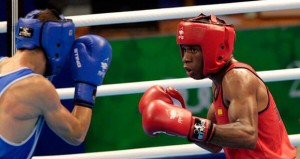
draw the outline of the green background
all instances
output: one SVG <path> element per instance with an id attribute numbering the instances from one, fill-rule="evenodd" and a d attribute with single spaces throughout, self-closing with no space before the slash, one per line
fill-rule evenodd
<path id="1" fill-rule="evenodd" d="M 94 152 L 158 146 L 162 146 L 188 143 L 186 139 L 166 135 L 162 134 L 158 136 L 154 137 L 149 136 L 144 133 L 141 122 L 141 116 L 138 111 L 138 103 L 142 94 L 136 94 L 98 97 L 96 103 L 93 113 L 92 123 L 87 137 L 85 146 L 86 152 Z M 161 36 L 115 40 L 110 40 L 113 50 L 113 56 L 112 63 L 106 75 L 104 84 L 110 84 L 132 82 L 155 80 L 178 78 L 187 77 L 183 69 L 178 47 L 176 43 L 175 35 L 170 35 L 166 36 Z M 249 30 L 236 30 L 237 39 L 235 46 L 234 56 L 238 60 L 249 64 L 258 71 L 281 69 L 292 67 L 300 67 L 300 26 L 292 26 L 294 27 L 257 29 Z M 299 129 L 300 99 L 300 88 L 297 81 L 285 81 L 283 82 L 268 82 L 267 85 L 271 91 L 274 97 L 289 134 L 300 133 Z M 193 115 L 205 117 L 211 98 L 210 88 L 200 88 L 198 89 L 180 90 L 185 96 L 186 103 L 193 112 Z"/>

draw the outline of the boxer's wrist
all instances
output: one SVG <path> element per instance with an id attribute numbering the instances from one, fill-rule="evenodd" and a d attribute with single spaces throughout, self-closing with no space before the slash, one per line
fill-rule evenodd
<path id="1" fill-rule="evenodd" d="M 77 105 L 91 108 L 95 105 L 95 101 L 97 89 L 97 86 L 86 83 L 76 83 L 75 87 L 74 100 L 74 104 Z"/>
<path id="2" fill-rule="evenodd" d="M 193 117 L 192 122 L 192 123 L 189 135 L 188 140 L 194 142 L 194 141 L 201 142 L 205 142 L 203 143 L 209 142 L 211 141 L 214 135 L 215 131 L 215 126 L 210 120 L 202 118 L 197 117 Z"/>

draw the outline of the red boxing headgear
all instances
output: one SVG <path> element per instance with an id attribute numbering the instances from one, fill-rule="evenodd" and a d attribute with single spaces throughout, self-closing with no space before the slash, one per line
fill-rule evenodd
<path id="1" fill-rule="evenodd" d="M 224 21 L 218 18 L 214 15 L 206 16 L 201 13 L 198 17 L 185 20 L 180 22 L 178 26 L 177 33 L 177 44 L 182 45 L 198 45 L 201 47 L 203 56 L 203 76 L 207 77 L 217 72 L 225 65 L 227 61 L 231 59 L 233 53 L 234 47 L 235 37 L 235 33 L 233 25 L 229 25 Z"/>

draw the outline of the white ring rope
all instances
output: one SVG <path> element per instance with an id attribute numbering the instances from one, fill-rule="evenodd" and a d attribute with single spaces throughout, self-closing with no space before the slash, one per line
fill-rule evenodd
<path id="1" fill-rule="evenodd" d="M 212 83 L 211 80 L 207 79 L 199 80 L 195 80 L 191 78 L 177 78 L 179 79 L 158 80 L 152 81 L 136 82 L 116 84 L 110 84 L 98 86 L 96 96 L 106 96 L 119 95 L 139 93 L 143 93 L 145 90 L 154 85 L 161 85 L 164 87 L 171 86 L 179 90 L 182 89 L 198 88 L 205 87 L 210 87 Z M 292 80 L 296 80 L 300 79 L 300 68 L 293 68 L 291 69 L 286 69 L 266 71 L 257 72 L 260 77 L 266 82 L 283 81 Z M 72 99 L 74 95 L 74 88 L 59 88 L 61 89 L 56 89 L 61 99 Z"/>
<path id="2" fill-rule="evenodd" d="M 4 21 L 0 22 L 0 33 L 6 33 L 7 31 L 7 21 Z"/>
<path id="3" fill-rule="evenodd" d="M 217 15 L 242 13 L 264 11 L 275 10 L 292 9 L 300 7 L 300 0 L 291 0 L 289 1 L 270 1 L 242 2 L 222 4 L 207 5 L 183 7 L 170 8 L 160 9 L 154 9 L 138 11 L 122 12 L 110 13 L 90 15 L 85 15 L 73 17 L 69 17 L 72 19 L 74 18 L 74 21 L 77 26 L 84 26 L 97 25 L 112 24 L 125 23 L 140 22 L 160 20 L 175 19 L 181 18 L 194 17 L 202 13 L 210 14 L 213 13 Z"/>
<path id="4" fill-rule="evenodd" d="M 112 24 L 128 23 L 139 22 L 151 21 L 164 20 L 194 17 L 200 14 L 200 13 L 220 15 L 246 13 L 254 12 L 269 11 L 289 9 L 295 9 L 300 8 L 300 0 L 288 0 L 284 1 L 276 0 L 263 0 L 261 1 L 253 1 L 245 2 L 227 3 L 221 4 L 203 5 L 193 6 L 156 9 L 133 11 L 122 12 L 108 13 L 95 14 L 74 16 L 69 16 L 65 18 L 73 19 L 76 27 L 89 26 Z M 0 33 L 6 32 L 6 24 L 4 27 L 4 22 L 0 22 Z"/>
<path id="5" fill-rule="evenodd" d="M 134 149 L 124 150 L 100 152 L 89 153 L 64 155 L 50 156 L 38 156 L 31 158 L 34 159 L 109 159 L 124 159 L 129 158 L 127 159 L 138 158 L 153 158 L 174 157 L 184 156 L 197 155 L 202 155 L 211 153 L 201 148 L 194 144 L 184 144 L 182 145 L 162 146 L 158 147 L 144 148 Z M 289 135 L 290 140 L 294 146 L 299 146 L 300 144 L 300 134 L 296 134 L 298 135 Z"/>

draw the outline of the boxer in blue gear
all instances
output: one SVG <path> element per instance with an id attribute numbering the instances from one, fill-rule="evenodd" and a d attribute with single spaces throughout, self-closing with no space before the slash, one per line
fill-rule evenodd
<path id="1" fill-rule="evenodd" d="M 39 47 L 43 49 L 47 59 L 47 65 L 45 75 L 50 77 L 56 75 L 60 72 L 64 65 L 68 57 L 70 49 L 74 40 L 75 28 L 74 23 L 69 19 L 65 19 L 62 15 L 58 15 L 54 10 L 53 15 L 60 19 L 59 21 L 49 20 L 42 21 L 34 18 L 37 14 L 41 12 L 40 10 L 35 10 L 27 14 L 25 18 L 20 18 L 16 26 L 15 32 L 16 40 L 16 49 L 31 49 Z"/>
<path id="2" fill-rule="evenodd" d="M 97 86 L 101 85 L 105 74 L 110 64 L 111 56 L 111 48 L 109 43 L 104 38 L 94 35 L 89 35 L 81 37 L 74 41 L 75 28 L 72 20 L 66 19 L 51 10 L 48 9 L 44 10 L 36 10 L 28 14 L 25 18 L 21 18 L 16 26 L 16 41 L 17 51 L 11 58 L 5 57 L 0 59 L 0 159 L 28 159 L 32 157 L 43 124 L 47 124 L 51 130 L 68 143 L 74 145 L 79 145 L 84 141 L 91 121 L 92 109 L 95 103 L 95 94 Z M 68 60 L 72 68 L 74 80 L 76 84 L 75 88 L 74 107 L 71 113 L 62 104 L 55 88 L 51 82 L 45 77 L 52 77 L 59 74 L 60 70 L 66 63 Z M 76 48 L 76 55 L 73 53 Z M 74 56 L 78 56 L 73 60 Z M 78 67 L 79 62 L 81 67 Z"/>

